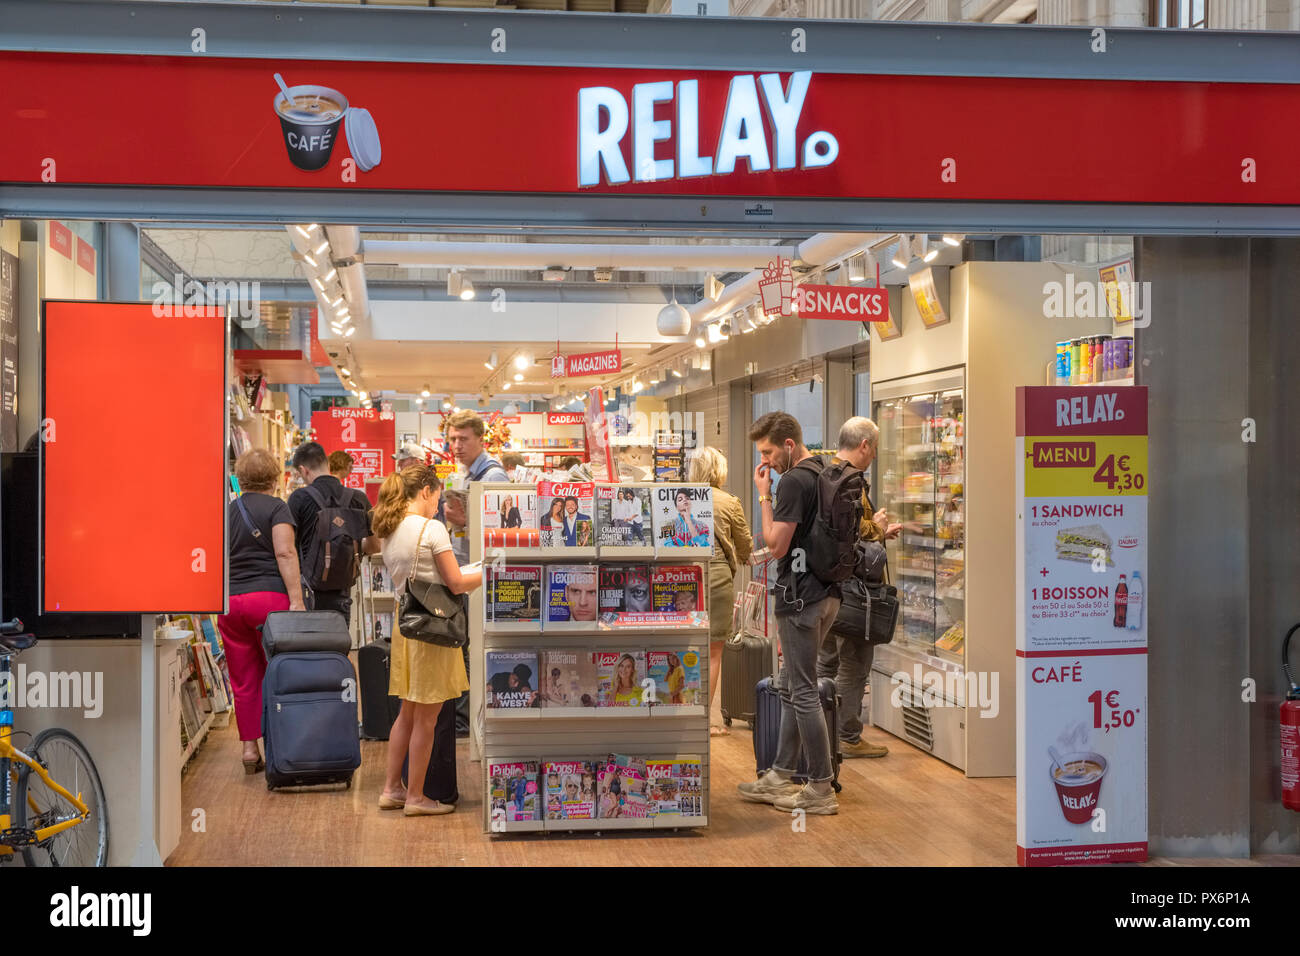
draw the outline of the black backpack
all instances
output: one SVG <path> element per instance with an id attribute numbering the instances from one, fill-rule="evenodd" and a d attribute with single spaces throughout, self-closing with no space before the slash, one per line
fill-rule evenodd
<path id="1" fill-rule="evenodd" d="M 366 512 L 351 506 L 348 502 L 328 503 L 323 494 L 310 484 L 303 489 L 312 497 L 319 507 L 311 552 L 303 556 L 302 572 L 307 585 L 314 591 L 344 591 L 349 590 L 359 573 L 362 541 L 366 535 Z"/>
<path id="2" fill-rule="evenodd" d="M 829 584 L 842 582 L 853 576 L 858 559 L 857 547 L 863 510 L 864 472 L 845 462 L 826 464 L 819 468 L 811 457 L 796 465 L 817 474 L 817 501 L 811 525 L 801 542 L 807 556 L 807 567 L 821 582 Z"/>

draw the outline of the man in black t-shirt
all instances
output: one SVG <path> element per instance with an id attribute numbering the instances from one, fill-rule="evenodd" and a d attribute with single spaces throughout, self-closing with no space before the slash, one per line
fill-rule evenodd
<path id="1" fill-rule="evenodd" d="M 328 460 L 323 447 L 318 442 L 308 442 L 296 448 L 292 460 L 292 465 L 306 483 L 324 499 L 327 507 L 358 507 L 351 493 L 352 489 L 347 489 L 328 471 Z M 289 497 L 288 505 L 297 528 L 300 563 L 305 568 L 310 566 L 310 557 L 314 554 L 317 517 L 322 508 L 306 488 L 299 488 Z M 350 590 L 336 591 L 310 591 L 308 605 L 312 610 L 337 610 L 350 620 L 351 601 Z M 365 520 L 366 536 L 362 543 L 363 551 L 368 554 L 379 553 L 379 541 L 370 534 L 370 522 L 368 512 Z"/>
<path id="2" fill-rule="evenodd" d="M 753 475 L 759 495 L 764 543 L 777 559 L 777 575 L 774 583 L 775 611 L 784 662 L 774 684 L 781 697 L 781 723 L 774 765 L 757 781 L 739 784 L 740 795 L 748 801 L 768 803 L 786 812 L 799 808 L 810 814 L 837 814 L 838 806 L 832 785 L 834 774 L 830 741 L 818 691 L 816 671 L 818 652 L 840 606 L 839 586 L 819 580 L 808 568 L 804 543 L 816 517 L 818 476 L 826 461 L 810 454 L 803 444 L 800 423 L 786 412 L 771 412 L 757 420 L 748 432 L 762 458 Z M 799 768 L 801 754 L 806 759 L 808 784 L 802 788 L 790 780 Z M 772 494 L 772 472 L 782 477 L 775 503 Z"/>

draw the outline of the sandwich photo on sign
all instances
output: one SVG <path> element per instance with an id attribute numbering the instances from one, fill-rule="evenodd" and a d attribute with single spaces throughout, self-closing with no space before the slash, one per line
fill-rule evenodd
<path id="1" fill-rule="evenodd" d="M 1108 567 L 1113 566 L 1111 538 L 1100 525 L 1093 524 L 1071 528 L 1064 528 L 1057 532 L 1055 546 L 1057 559 L 1063 560 L 1091 562 L 1099 557 L 1103 557 Z"/>

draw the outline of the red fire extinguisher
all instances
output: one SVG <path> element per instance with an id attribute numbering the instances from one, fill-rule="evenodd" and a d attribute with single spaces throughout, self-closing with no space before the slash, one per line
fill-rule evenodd
<path id="1" fill-rule="evenodd" d="M 1289 630 L 1284 640 L 1282 652 L 1283 665 L 1289 688 L 1287 698 L 1281 705 L 1280 728 L 1282 803 L 1288 809 L 1300 811 L 1300 687 L 1295 684 L 1290 665 L 1288 651 L 1291 638 L 1300 628 L 1299 622 Z"/>

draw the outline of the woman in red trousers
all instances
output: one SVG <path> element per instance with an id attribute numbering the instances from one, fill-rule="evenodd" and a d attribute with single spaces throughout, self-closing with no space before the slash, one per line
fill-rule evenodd
<path id="1" fill-rule="evenodd" d="M 257 744 L 262 734 L 262 688 L 266 665 L 259 629 L 271 611 L 305 610 L 295 540 L 295 523 L 285 502 L 274 495 L 282 475 L 282 464 L 266 449 L 251 449 L 236 460 L 235 471 L 242 494 L 228 505 L 230 611 L 217 619 L 229 668 L 245 773 L 260 773 L 265 766 Z"/>

